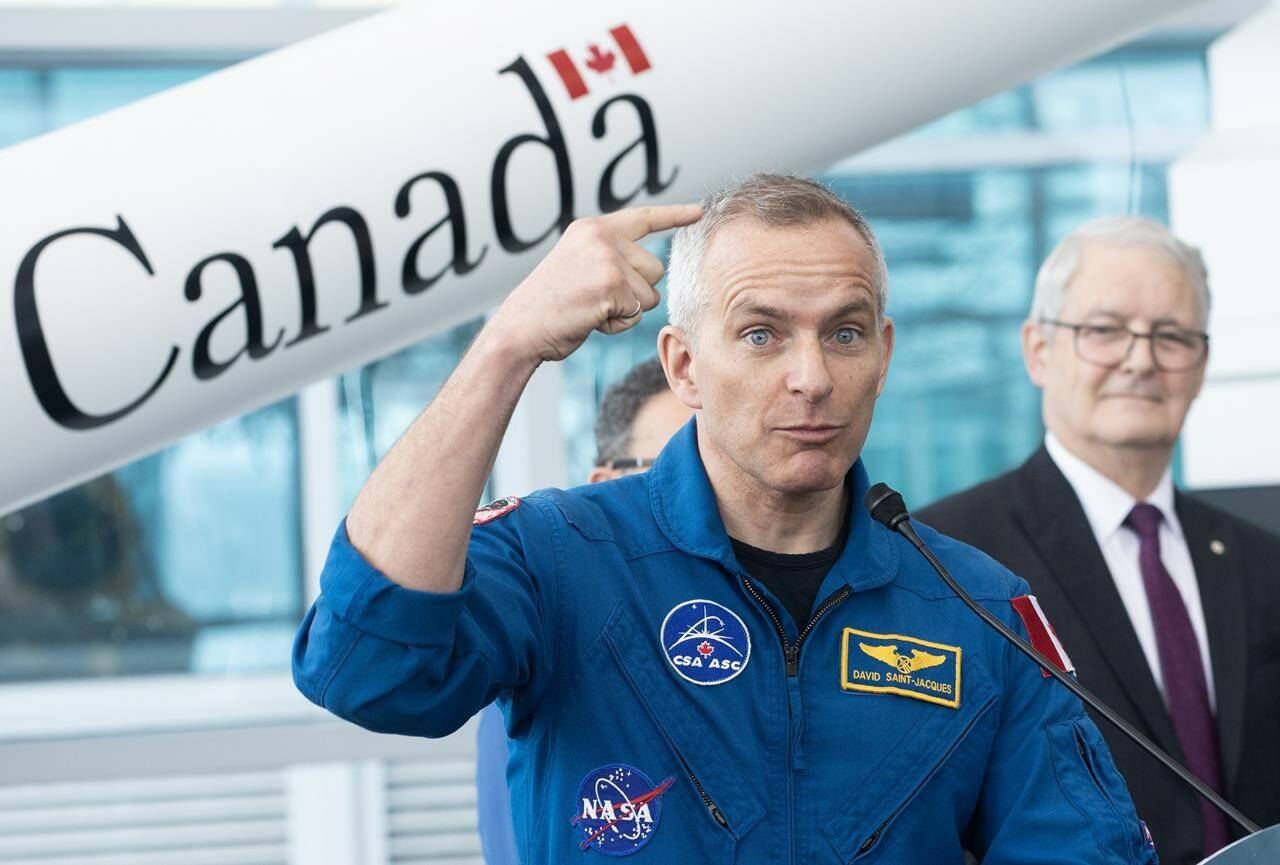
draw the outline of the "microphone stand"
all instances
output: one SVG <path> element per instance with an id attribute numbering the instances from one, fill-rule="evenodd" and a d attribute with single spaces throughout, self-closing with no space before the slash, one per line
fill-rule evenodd
<path id="1" fill-rule="evenodd" d="M 866 495 L 865 503 L 874 519 L 907 539 L 929 562 L 942 579 L 971 610 L 1041 668 L 1165 766 L 1249 833 L 1259 833 L 1259 827 L 1105 704 L 1012 630 L 993 614 L 977 603 L 950 574 L 942 563 L 919 537 L 913 526 L 901 495 L 881 482 L 872 487 Z"/>

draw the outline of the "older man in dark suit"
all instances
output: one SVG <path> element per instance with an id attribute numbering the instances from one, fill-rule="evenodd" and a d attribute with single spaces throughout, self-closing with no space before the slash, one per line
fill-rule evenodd
<path id="1" fill-rule="evenodd" d="M 1025 362 L 1032 381 L 1042 390 L 1046 441 L 1019 469 L 921 510 L 918 519 L 988 552 L 1030 582 L 1086 685 L 1250 817 L 1265 825 L 1280 821 L 1280 539 L 1174 489 L 1169 465 L 1183 421 L 1204 380 L 1210 295 L 1200 254 L 1153 221 L 1124 217 L 1097 220 L 1076 230 L 1047 258 L 1038 276 L 1032 312 L 1022 331 Z M 1105 722 L 1100 724 L 1141 816 L 1148 822 L 1163 862 L 1184 865 L 1225 846 L 1238 829 Z"/>

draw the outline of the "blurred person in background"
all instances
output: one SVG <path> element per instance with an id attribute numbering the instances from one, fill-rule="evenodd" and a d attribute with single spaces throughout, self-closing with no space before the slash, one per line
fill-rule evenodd
<path id="1" fill-rule="evenodd" d="M 596 463 L 589 475 L 588 483 L 596 483 L 647 470 L 672 435 L 689 420 L 693 412 L 671 392 L 659 359 L 654 358 L 637 365 L 621 380 L 607 390 L 603 398 L 595 426 Z M 502 713 L 494 702 L 481 713 L 477 746 L 478 819 L 483 853 L 486 865 L 518 865 L 506 772 L 508 760 L 508 741 Z"/>
<path id="2" fill-rule="evenodd" d="M 1037 277 L 1032 310 L 1021 331 L 1026 368 L 1042 395 L 1045 442 L 1020 468 L 920 511 L 919 520 L 986 552 L 1028 580 L 1076 666 L 1080 681 L 1254 821 L 1269 826 L 1280 818 L 1280 539 L 1175 489 L 1170 466 L 1180 431 L 1205 378 L 1211 296 L 1201 254 L 1154 220 L 1113 216 L 1087 223 L 1068 235 L 1046 259 Z M 1241 830 L 1108 723 L 1101 727 L 1165 864 L 1193 863 L 1226 845 Z"/>

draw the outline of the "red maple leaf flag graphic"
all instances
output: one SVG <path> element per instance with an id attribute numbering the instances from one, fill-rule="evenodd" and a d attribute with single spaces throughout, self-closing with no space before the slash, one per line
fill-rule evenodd
<path id="1" fill-rule="evenodd" d="M 614 65 L 616 56 L 613 51 L 602 52 L 599 46 L 593 43 L 589 47 L 589 54 L 588 59 L 584 62 L 586 66 L 596 72 L 602 74 L 612 69 Z"/>
<path id="2" fill-rule="evenodd" d="M 633 74 L 640 74 L 650 68 L 650 63 L 645 53 L 629 27 L 624 24 L 610 30 L 610 34 L 621 49 Z"/>
<path id="3" fill-rule="evenodd" d="M 569 55 L 564 49 L 549 53 L 548 58 L 561 78 L 572 101 L 587 94 L 588 90 L 585 83 Z"/>
<path id="4" fill-rule="evenodd" d="M 651 64 L 645 52 L 628 25 L 623 24 L 611 29 L 609 33 L 634 76 L 650 69 Z M 548 59 L 561 79 L 571 100 L 587 95 L 589 88 L 572 56 L 563 48 L 547 54 Z M 613 71 L 616 64 L 616 54 L 611 50 L 602 50 L 598 44 L 590 43 L 586 59 L 582 62 L 586 67 L 599 74 Z"/>
<path id="5" fill-rule="evenodd" d="M 698 645 L 697 649 L 703 656 L 711 654 L 715 649 L 705 640 Z"/>

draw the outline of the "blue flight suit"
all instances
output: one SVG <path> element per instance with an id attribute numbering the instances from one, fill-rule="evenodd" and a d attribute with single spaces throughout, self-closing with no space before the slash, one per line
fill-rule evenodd
<path id="1" fill-rule="evenodd" d="M 512 741 L 510 773 L 516 840 L 524 863 L 561 863 L 625 856 L 656 863 L 959 863 L 966 848 L 987 863 L 1153 863 L 1157 860 L 1102 738 L 1077 699 L 1013 649 L 963 605 L 905 540 L 873 521 L 861 505 L 869 481 L 860 459 L 848 476 L 853 502 L 847 546 L 818 593 L 811 621 L 800 632 L 782 607 L 735 559 L 698 451 L 694 420 L 670 441 L 651 471 L 600 484 L 531 493 L 506 514 L 473 528 L 462 587 L 455 593 L 420 592 L 393 583 L 360 557 L 340 525 L 322 576 L 322 594 L 301 625 L 292 656 L 295 683 L 312 701 L 370 730 L 433 737 L 450 735 L 490 701 L 498 700 Z M 1009 601 L 1028 586 L 982 553 L 919 525 L 919 533 L 973 596 L 1025 637 L 1026 629 Z"/>

